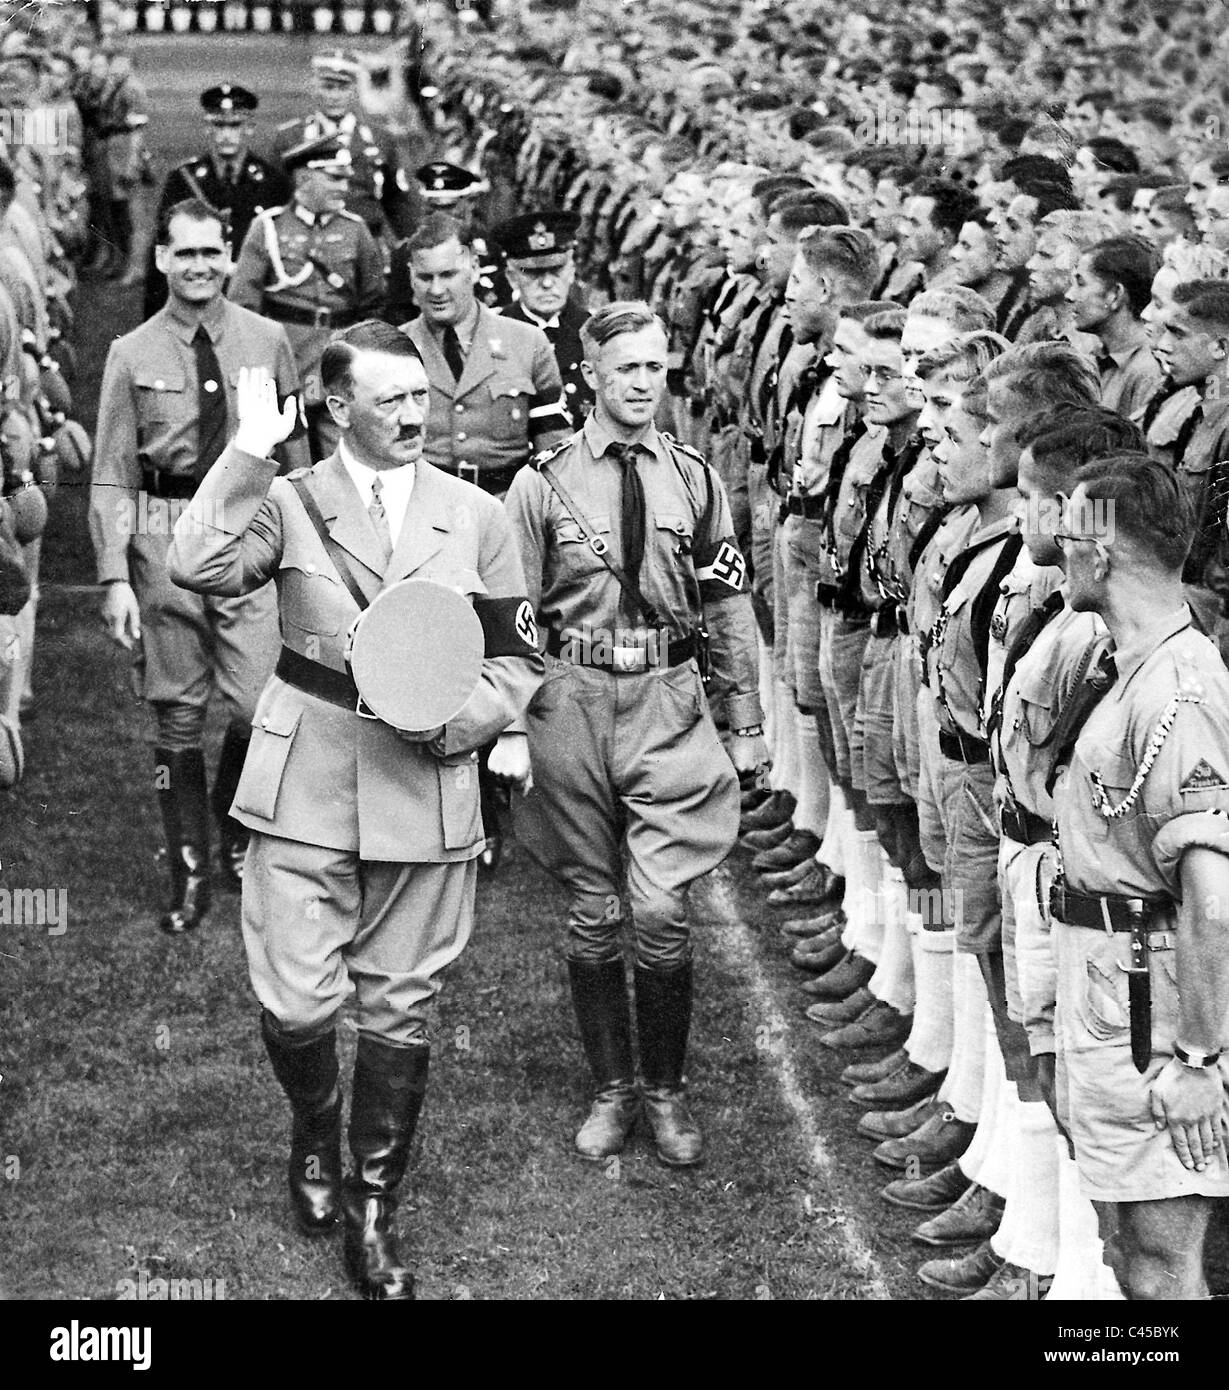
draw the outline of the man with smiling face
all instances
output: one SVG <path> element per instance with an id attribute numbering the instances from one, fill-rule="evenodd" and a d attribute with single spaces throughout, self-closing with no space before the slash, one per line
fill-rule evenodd
<path id="1" fill-rule="evenodd" d="M 346 1269 L 363 1298 L 383 1301 L 413 1298 L 414 1279 L 398 1251 L 393 1215 L 427 1081 L 431 1006 L 446 968 L 462 953 L 472 930 L 476 859 L 483 845 L 476 772 L 477 750 L 519 718 L 541 676 L 541 658 L 516 627 L 525 588 L 505 516 L 496 501 L 425 463 L 423 444 L 430 389 L 415 347 L 390 325 L 366 321 L 333 338 L 320 360 L 327 405 L 340 435 L 337 451 L 315 467 L 280 479 L 268 455 L 294 424 L 293 406 L 280 410 L 264 368 L 240 373 L 239 430 L 177 527 L 169 562 L 175 582 L 202 594 L 233 597 L 258 589 L 276 575 L 284 646 L 256 711 L 254 743 L 235 796 L 234 813 L 251 832 L 244 882 L 243 936 L 266 1049 L 294 1112 L 288 1180 L 293 1211 L 305 1234 L 325 1232 L 344 1216 Z M 347 636 L 367 603 L 405 579 L 434 580 L 471 598 L 484 628 L 485 654 L 478 683 L 459 713 L 442 727 L 409 734 L 361 713 L 347 658 Z M 349 1134 L 354 1172 L 341 1184 L 341 1099 L 336 1046 L 336 1015 L 353 994 L 358 1035 Z M 522 738 L 514 740 L 508 768 L 523 775 Z"/>
<path id="2" fill-rule="evenodd" d="M 227 709 L 228 723 L 211 800 L 220 828 L 223 869 L 233 883 L 242 871 L 247 832 L 227 814 L 244 762 L 256 700 L 277 656 L 276 602 L 272 589 L 254 588 L 243 596 L 205 599 L 187 595 L 171 584 L 165 555 L 175 519 L 235 430 L 236 379 L 241 365 L 254 360 L 272 364 L 282 396 L 295 396 L 300 382 L 284 328 L 224 300 L 222 289 L 230 251 L 216 210 L 189 199 L 169 208 L 156 235 L 155 259 L 168 284 L 168 303 L 145 324 L 112 344 L 103 374 L 90 505 L 90 529 L 104 596 L 102 616 L 111 638 L 133 654 L 140 691 L 153 710 L 156 784 L 167 844 L 172 893 L 160 926 L 171 935 L 196 928 L 210 906 L 209 807 L 203 746 L 208 702 L 215 688 Z M 301 443 L 283 450 L 287 462 L 307 462 Z"/>
<path id="3" fill-rule="evenodd" d="M 615 301 L 595 314 L 585 325 L 586 372 L 597 401 L 581 432 L 515 477 L 506 504 L 548 654 L 547 680 L 528 711 L 528 731 L 534 786 L 516 821 L 521 842 L 569 891 L 567 954 L 573 1000 L 597 1095 L 575 1142 L 580 1156 L 597 1162 L 620 1153 L 643 1105 L 661 1161 L 677 1167 L 701 1162 L 704 1142 L 687 1105 L 684 1072 L 692 1003 L 692 970 L 686 895 L 694 880 L 720 863 L 734 843 L 739 817 L 738 773 L 764 765 L 754 621 L 723 487 L 701 456 L 658 433 L 652 421 L 665 386 L 668 346 L 664 327 L 644 303 Z M 635 945 L 635 992 L 643 1093 L 638 1092 L 620 934 L 627 902 Z M 732 733 L 728 756 L 714 728 L 697 663 L 703 657 L 705 624 L 711 639 L 711 668 Z"/>

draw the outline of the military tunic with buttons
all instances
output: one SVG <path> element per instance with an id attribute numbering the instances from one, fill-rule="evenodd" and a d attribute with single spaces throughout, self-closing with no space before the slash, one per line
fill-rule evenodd
<path id="1" fill-rule="evenodd" d="M 1169 1060 L 1178 1028 L 1178 986 L 1174 951 L 1182 856 L 1194 846 L 1229 855 L 1229 675 L 1213 643 L 1193 629 L 1185 604 L 1127 650 L 1114 650 L 1117 678 L 1085 723 L 1054 793 L 1061 871 L 1066 885 L 1082 893 L 1157 900 L 1165 931 L 1151 934 L 1147 951 L 1152 997 L 1152 1059 L 1142 1075 L 1132 1063 L 1127 966 L 1131 965 L 1128 934 L 1053 922 L 1058 951 L 1057 1041 L 1066 1078 L 1071 1136 L 1085 1194 L 1097 1201 L 1151 1201 L 1186 1195 L 1229 1197 L 1229 1164 L 1222 1144 L 1202 1174 L 1182 1167 L 1166 1129 L 1157 1129 L 1151 1114 L 1149 1093 Z M 1221 1076 L 1229 1081 L 1229 1067 L 1221 1060 Z"/>
<path id="2" fill-rule="evenodd" d="M 402 238 L 412 232 L 420 210 L 420 201 L 415 196 L 392 134 L 385 128 L 349 112 L 338 122 L 318 113 L 278 125 L 274 140 L 275 153 L 279 156 L 305 143 L 333 135 L 350 154 L 350 181 L 346 199 L 346 209 L 360 218 L 374 237 Z"/>
<path id="3" fill-rule="evenodd" d="M 198 198 L 229 214 L 229 233 L 233 254 L 238 255 L 254 218 L 264 210 L 284 205 L 291 196 L 290 181 L 278 166 L 248 151 L 244 154 L 229 178 L 213 153 L 183 162 L 169 173 L 164 184 L 155 216 L 155 225 L 167 209 L 186 199 Z M 167 294 L 165 278 L 154 264 L 151 245 L 145 280 L 144 317 L 148 318 L 165 303 Z"/>
<path id="4" fill-rule="evenodd" d="M 227 295 L 231 301 L 285 324 L 303 380 L 304 403 L 313 407 L 324 400 L 318 372 L 320 355 L 333 331 L 377 314 L 383 300 L 385 283 L 379 250 L 362 219 L 346 211 L 331 215 L 315 215 L 296 203 L 257 215 L 246 236 Z"/>
<path id="5" fill-rule="evenodd" d="M 420 351 L 432 392 L 423 454 L 436 466 L 494 492 L 506 491 L 512 476 L 536 451 L 553 447 L 569 433 L 570 421 L 562 402 L 561 376 L 551 346 L 541 329 L 501 316 L 480 305 L 461 380 L 454 379 L 439 339 L 422 317 L 400 327 Z"/>
<path id="6" fill-rule="evenodd" d="M 606 453 L 612 439 L 592 414 L 579 433 L 546 460 L 586 524 L 579 526 L 537 467 L 521 470 L 505 501 L 540 627 L 547 633 L 547 675 L 526 716 L 535 787 L 518 809 L 518 839 L 571 892 L 569 955 L 593 961 L 609 959 L 623 912 L 622 853 L 627 857 L 626 886 L 641 964 L 665 968 L 689 958 L 686 897 L 690 883 L 724 859 L 737 837 L 738 779 L 716 731 L 695 660 L 685 655 L 692 631 L 705 619 L 710 630 L 713 678 L 732 729 L 760 723 L 756 640 L 742 556 L 733 540 L 728 504 L 720 482 L 699 455 L 649 428 L 637 462 L 645 497 L 646 536 L 639 588 L 670 630 L 655 642 L 585 532 L 601 541 L 614 564 L 622 560 L 620 466 Z"/>
<path id="7" fill-rule="evenodd" d="M 594 405 L 594 392 L 585 380 L 581 369 L 584 353 L 579 331 L 589 316 L 585 307 L 570 296 L 563 309 L 550 320 L 543 321 L 530 314 L 521 301 L 511 303 L 501 311 L 502 317 L 539 327 L 552 345 L 562 380 L 564 402 L 575 426 L 579 427 Z"/>

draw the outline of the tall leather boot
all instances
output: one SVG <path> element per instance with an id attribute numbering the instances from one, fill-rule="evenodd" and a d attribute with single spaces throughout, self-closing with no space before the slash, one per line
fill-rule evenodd
<path id="1" fill-rule="evenodd" d="M 250 740 L 246 731 L 231 727 L 226 732 L 219 757 L 211 798 L 211 807 L 219 830 L 220 858 L 225 880 L 234 888 L 241 887 L 243 868 L 249 837 L 248 829 L 228 814 L 241 777 Z"/>
<path id="2" fill-rule="evenodd" d="M 703 1160 L 703 1139 L 686 1103 L 684 1068 L 691 1013 L 693 975 L 691 962 L 667 971 L 647 969 L 637 964 L 635 971 L 636 1002 L 643 1090 L 644 1110 L 653 1132 L 658 1157 L 669 1166 L 694 1166 Z"/>
<path id="3" fill-rule="evenodd" d="M 206 779 L 203 750 L 197 749 L 171 751 L 155 748 L 155 759 L 158 770 L 157 791 L 166 839 L 172 891 L 170 908 L 159 920 L 159 927 L 168 934 L 179 935 L 196 928 L 204 918 L 210 905 L 209 840 Z M 160 774 L 163 767 L 168 772 L 165 778 Z"/>
<path id="4" fill-rule="evenodd" d="M 587 1118 L 575 1137 L 575 1149 L 579 1155 L 593 1162 L 621 1153 L 639 1111 L 632 1046 L 630 1010 L 622 958 L 597 963 L 568 959 L 568 965 L 572 996 L 584 1050 L 595 1080 L 596 1093 Z"/>
<path id="5" fill-rule="evenodd" d="M 269 1012 L 261 1011 L 261 1033 L 275 1074 L 291 1104 L 293 1117 L 288 1176 L 291 1203 L 299 1228 L 307 1235 L 321 1234 L 333 1227 L 338 1220 L 342 1174 L 340 1149 L 342 1103 L 335 1030 L 303 1041 L 283 1031 Z"/>
<path id="6" fill-rule="evenodd" d="M 414 1299 L 414 1279 L 398 1252 L 394 1218 L 397 1190 L 403 1178 L 418 1116 L 425 1096 L 429 1062 L 428 1046 L 396 1047 L 360 1033 L 355 1066 L 349 1135 L 355 1170 L 343 1185 L 344 1245 L 347 1272 L 364 1299 L 379 1301 L 405 1301 Z"/>

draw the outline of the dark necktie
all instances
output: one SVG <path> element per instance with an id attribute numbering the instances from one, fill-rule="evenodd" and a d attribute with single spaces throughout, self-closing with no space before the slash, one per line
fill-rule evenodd
<path id="1" fill-rule="evenodd" d="M 196 364 L 198 391 L 198 415 L 197 478 L 202 479 L 226 446 L 228 415 L 222 373 L 208 334 L 203 324 L 198 326 L 193 342 Z"/>
<path id="2" fill-rule="evenodd" d="M 638 586 L 645 545 L 645 499 L 642 481 L 637 468 L 637 446 L 624 443 L 611 443 L 605 452 L 616 460 L 622 471 L 620 536 L 624 571 L 633 586 Z"/>
<path id="3" fill-rule="evenodd" d="M 393 549 L 390 526 L 382 499 L 383 483 L 377 474 L 372 483 L 372 498 L 368 510 L 369 517 L 384 549 L 386 559 L 391 557 Z"/>
<path id="4" fill-rule="evenodd" d="M 465 356 L 462 350 L 459 338 L 455 327 L 450 326 L 445 329 L 442 340 L 444 356 L 455 380 L 459 382 L 464 371 L 465 363 Z"/>

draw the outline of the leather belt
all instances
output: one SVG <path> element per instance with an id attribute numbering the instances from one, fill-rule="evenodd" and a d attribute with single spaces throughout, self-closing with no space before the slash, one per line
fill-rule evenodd
<path id="1" fill-rule="evenodd" d="M 990 751 L 988 743 L 961 734 L 940 730 L 939 735 L 939 749 L 945 757 L 971 765 L 981 765 L 990 762 Z"/>
<path id="2" fill-rule="evenodd" d="M 359 699 L 358 689 L 348 672 L 339 671 L 312 660 L 283 645 L 275 671 L 276 676 L 287 684 L 324 701 L 357 712 Z"/>
<path id="3" fill-rule="evenodd" d="M 658 651 L 665 654 L 665 661 L 650 661 L 650 651 L 639 647 L 613 647 L 605 643 L 595 643 L 580 636 L 565 638 L 559 631 L 551 629 L 547 631 L 546 650 L 548 654 L 576 665 L 600 669 L 614 675 L 640 674 L 663 667 L 670 668 L 683 664 L 696 655 L 695 635 L 675 636 L 666 631 L 653 630 Z"/>
<path id="4" fill-rule="evenodd" d="M 1001 808 L 1001 825 L 1003 836 L 1026 846 L 1049 842 L 1052 835 L 1052 825 L 1042 817 L 1019 805 L 1011 808 L 1005 807 Z"/>
<path id="5" fill-rule="evenodd" d="M 198 489 L 200 480 L 191 474 L 177 474 L 164 470 L 142 469 L 141 489 L 153 497 L 168 499 L 187 499 L 193 497 Z"/>
<path id="6" fill-rule="evenodd" d="M 455 465 L 449 464 L 441 465 L 443 471 L 471 483 L 485 491 L 492 494 L 506 492 L 516 474 L 525 466 L 523 461 L 495 468 L 481 468 L 477 465 L 465 463 Z"/>
<path id="7" fill-rule="evenodd" d="M 870 626 L 872 635 L 878 637 L 892 637 L 898 635 L 908 635 L 909 628 L 906 614 L 897 602 L 888 602 L 870 614 Z"/>
<path id="8" fill-rule="evenodd" d="M 1068 925 L 1129 934 L 1131 962 L 1130 967 L 1118 966 L 1127 975 L 1132 1059 L 1137 1071 L 1142 1074 L 1147 1071 L 1152 1056 L 1151 1023 L 1151 985 L 1147 958 L 1148 952 L 1167 948 L 1171 943 L 1169 931 L 1160 915 L 1170 906 L 1170 901 L 1077 893 L 1057 881 L 1050 889 L 1050 912 L 1054 919 Z M 1162 945 L 1149 943 L 1149 936 L 1163 938 Z"/>
<path id="9" fill-rule="evenodd" d="M 361 321 L 362 316 L 358 311 L 351 309 L 308 308 L 282 304 L 267 300 L 263 303 L 261 312 L 265 317 L 284 323 L 322 328 L 345 328 Z"/>
<path id="10" fill-rule="evenodd" d="M 825 499 L 821 496 L 805 496 L 791 495 L 782 504 L 784 511 L 787 515 L 795 515 L 811 520 L 821 519 L 825 510 Z"/>

